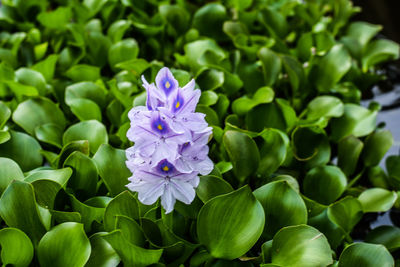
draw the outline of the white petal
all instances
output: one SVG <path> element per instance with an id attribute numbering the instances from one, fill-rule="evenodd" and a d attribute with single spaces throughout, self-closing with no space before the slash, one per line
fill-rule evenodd
<path id="1" fill-rule="evenodd" d="M 183 182 L 177 179 L 171 179 L 170 183 L 169 183 L 173 196 L 177 199 L 186 204 L 189 204 L 194 200 L 195 196 L 195 191 L 193 187 L 190 183 L 186 182 Z"/>
<path id="2" fill-rule="evenodd" d="M 146 205 L 150 205 L 156 202 L 159 197 L 164 193 L 165 185 L 164 187 L 164 182 L 165 181 L 161 180 L 157 183 L 151 183 L 143 181 L 142 181 L 138 183 L 131 183 L 126 186 L 130 189 L 130 190 L 138 192 L 138 197 L 139 201 Z"/>
<path id="3" fill-rule="evenodd" d="M 166 214 L 171 212 L 173 210 L 176 200 L 173 196 L 171 190 L 170 185 L 166 185 L 165 188 L 164 194 L 161 197 L 161 203 L 165 210 L 165 212 Z"/>
<path id="4" fill-rule="evenodd" d="M 197 171 L 202 175 L 208 175 L 213 170 L 214 166 L 213 162 L 211 161 L 209 157 L 208 156 L 205 160 L 199 161 L 192 161 L 192 168 L 196 171 Z"/>

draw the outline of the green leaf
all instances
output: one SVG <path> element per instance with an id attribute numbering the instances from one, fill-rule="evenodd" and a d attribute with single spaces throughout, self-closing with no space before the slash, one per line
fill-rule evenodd
<path id="1" fill-rule="evenodd" d="M 388 267 L 394 266 L 394 261 L 391 255 L 384 246 L 364 243 L 354 243 L 347 247 L 346 247 L 340 256 L 339 261 L 338 267 L 373 267 L 377 266 Z"/>
<path id="2" fill-rule="evenodd" d="M 373 41 L 367 45 L 363 54 L 362 59 L 362 69 L 365 73 L 370 68 L 377 64 L 387 61 L 391 60 L 395 60 L 399 58 L 400 49 L 398 44 L 392 41 L 383 39 Z"/>
<path id="3" fill-rule="evenodd" d="M 53 11 L 47 12 L 43 12 L 38 15 L 37 20 L 44 26 L 49 29 L 57 30 L 61 30 L 65 29 L 65 28 L 72 18 L 72 12 L 70 7 L 59 7 Z"/>
<path id="4" fill-rule="evenodd" d="M 310 101 L 307 107 L 307 118 L 311 120 L 318 119 L 322 117 L 339 117 L 343 115 L 344 111 L 344 106 L 342 102 L 339 98 L 331 96 L 319 96 Z"/>
<path id="5" fill-rule="evenodd" d="M 50 55 L 45 59 L 39 62 L 32 66 L 32 69 L 39 72 L 43 75 L 47 82 L 51 81 L 53 79 L 55 71 L 56 64 L 58 59 L 58 55 L 52 54 L 54 55 Z"/>
<path id="6" fill-rule="evenodd" d="M 351 57 L 343 46 L 343 45 L 338 44 L 333 46 L 329 52 L 322 58 L 318 64 L 317 69 L 315 76 L 315 83 L 317 87 L 320 92 L 328 92 L 333 88 L 336 83 L 340 81 L 343 76 L 348 72 L 351 66 Z"/>
<path id="7" fill-rule="evenodd" d="M 209 90 L 207 91 L 203 91 L 200 98 L 199 103 L 204 105 L 206 106 L 210 106 L 216 104 L 218 100 L 218 95 L 214 92 Z"/>
<path id="8" fill-rule="evenodd" d="M 28 183 L 21 181 L 13 181 L 4 192 L 0 200 L 0 215 L 7 225 L 10 227 L 18 228 L 27 234 L 30 238 L 35 246 L 37 245 L 43 234 L 45 234 L 46 230 L 40 216 L 37 204 L 35 199 L 33 186 Z"/>
<path id="9" fill-rule="evenodd" d="M 107 35 L 111 40 L 114 43 L 121 41 L 125 33 L 129 28 L 131 26 L 131 22 L 127 20 L 118 20 L 112 23 L 107 31 Z"/>
<path id="10" fill-rule="evenodd" d="M 115 226 L 116 229 L 120 229 L 126 239 L 132 244 L 140 247 L 144 247 L 146 239 L 145 237 L 142 229 L 136 221 L 131 218 L 122 215 L 116 215 L 116 221 Z"/>
<path id="11" fill-rule="evenodd" d="M 31 86 L 35 88 L 40 95 L 45 95 L 46 91 L 46 81 L 44 77 L 41 73 L 31 69 L 25 68 L 19 68 L 15 73 L 15 77 L 17 81 L 18 82 L 24 85 Z"/>
<path id="12" fill-rule="evenodd" d="M 84 228 L 86 232 L 90 232 L 92 229 L 92 227 L 95 220 L 99 225 L 102 221 L 105 210 L 106 209 L 103 207 L 98 207 L 90 206 L 86 204 L 79 201 L 75 196 L 70 194 L 69 196 L 71 204 L 72 210 L 78 212 L 81 216 L 81 220 L 84 225 Z"/>
<path id="13" fill-rule="evenodd" d="M 342 170 L 349 178 L 353 174 L 355 170 L 362 150 L 364 146 L 363 142 L 351 135 L 341 139 L 338 144 L 338 165 Z"/>
<path id="14" fill-rule="evenodd" d="M 289 139 L 287 135 L 283 132 L 276 129 L 270 128 L 263 131 L 258 135 L 263 138 L 264 142 L 261 147 L 260 152 L 260 158 L 261 158 L 258 170 L 257 172 L 264 175 L 268 175 L 272 173 L 278 169 L 284 162 L 286 158 L 288 150 L 289 144 Z"/>
<path id="15" fill-rule="evenodd" d="M 128 184 L 127 178 L 131 176 L 131 173 L 125 164 L 126 158 L 125 151 L 120 149 L 116 149 L 108 145 L 102 145 L 93 157 L 93 160 L 97 167 L 100 176 L 111 194 L 115 196 L 120 193 L 126 189 L 125 185 Z"/>
<path id="16" fill-rule="evenodd" d="M 285 181 L 277 181 L 266 184 L 254 191 L 254 195 L 264 208 L 265 218 L 264 236 L 267 240 L 272 238 L 277 231 L 286 226 L 305 224 L 307 223 L 307 211 L 305 203 L 299 194 Z"/>
<path id="17" fill-rule="evenodd" d="M 363 50 L 368 42 L 382 29 L 382 26 L 360 21 L 357 21 L 350 24 L 347 30 L 346 35 L 356 40 L 361 46 L 361 50 Z"/>
<path id="18" fill-rule="evenodd" d="M 73 125 L 67 129 L 64 133 L 63 138 L 63 146 L 71 142 L 71 141 L 84 140 L 89 140 L 90 151 L 95 154 L 96 152 L 102 144 L 108 144 L 108 139 L 107 130 L 103 124 L 96 120 L 90 120 L 88 121 L 83 121 Z"/>
<path id="19" fill-rule="evenodd" d="M 0 145 L 0 157 L 5 157 L 9 158 L 13 160 L 20 166 L 23 171 L 27 171 L 33 169 L 42 165 L 43 159 L 42 155 L 40 153 L 41 148 L 39 144 L 35 139 L 28 135 L 20 132 L 10 131 L 11 137 L 8 141 Z"/>
<path id="20" fill-rule="evenodd" d="M 53 266 L 57 267 L 62 266 L 81 266 L 83 267 L 88 260 L 91 252 L 91 248 L 90 243 L 83 229 L 83 225 L 75 222 L 68 222 L 57 225 L 44 235 L 39 244 L 37 254 L 38 252 L 38 258 L 41 266 Z"/>
<path id="21" fill-rule="evenodd" d="M 16 162 L 8 158 L 0 158 L 0 195 L 1 195 L 10 183 L 11 181 L 16 180 L 22 180 L 24 179 L 24 175 L 20 168 Z"/>
<path id="22" fill-rule="evenodd" d="M 139 46 L 135 39 L 131 38 L 127 39 L 125 39 L 116 43 L 112 45 L 108 51 L 108 61 L 111 67 L 113 68 L 118 63 L 137 58 L 137 56 L 139 52 Z"/>
<path id="23" fill-rule="evenodd" d="M 368 233 L 365 239 L 365 242 L 370 243 L 377 244 L 381 244 L 385 246 L 390 252 L 395 251 L 400 248 L 400 230 L 398 227 L 387 225 L 381 225 Z"/>
<path id="24" fill-rule="evenodd" d="M 86 99 L 90 100 L 94 102 L 101 107 L 105 106 L 106 99 L 106 95 L 105 90 L 96 84 L 92 82 L 81 82 L 70 85 L 66 88 L 65 93 L 65 101 L 67 105 L 71 105 L 71 102 L 77 99 Z"/>
<path id="25" fill-rule="evenodd" d="M 78 64 L 73 66 L 69 69 L 66 71 L 65 76 L 69 78 L 75 82 L 88 81 L 95 81 L 99 79 L 100 79 L 100 68 L 98 67 L 93 66 L 84 64 Z"/>
<path id="26" fill-rule="evenodd" d="M 393 136 L 389 130 L 379 130 L 374 132 L 366 138 L 362 156 L 365 166 L 374 166 L 378 165 L 386 153 L 391 147 L 393 143 Z"/>
<path id="27" fill-rule="evenodd" d="M 256 242 L 260 236 L 263 230 L 265 220 L 263 215 L 264 213 L 262 206 L 253 195 L 249 187 L 245 186 L 233 192 L 224 195 L 218 196 L 208 201 L 201 209 L 198 215 L 197 224 L 197 233 L 200 243 L 206 246 L 208 250 L 213 257 L 227 259 L 231 260 L 241 256 L 247 252 Z"/>
<path id="28" fill-rule="evenodd" d="M 390 155 L 386 160 L 386 168 L 390 179 L 388 179 L 390 184 L 396 188 L 398 190 L 400 186 L 400 156 Z"/>
<path id="29" fill-rule="evenodd" d="M 232 109 L 235 114 L 239 115 L 243 115 L 248 113 L 251 109 L 260 104 L 269 103 L 273 101 L 274 97 L 274 91 L 269 87 L 262 87 L 256 91 L 256 92 L 251 99 L 245 96 L 240 98 L 237 98 L 232 104 Z"/>
<path id="30" fill-rule="evenodd" d="M 268 48 L 266 47 L 262 47 L 258 52 L 258 56 L 260 59 L 262 64 L 264 76 L 265 84 L 267 86 L 272 86 L 275 82 L 276 81 L 281 70 L 282 64 L 281 58 L 274 52 Z"/>
<path id="31" fill-rule="evenodd" d="M 226 150 L 233 165 L 233 170 L 237 178 L 242 181 L 257 170 L 259 164 L 260 158 L 259 152 L 256 144 L 249 136 L 244 133 L 239 132 L 235 131 L 228 131 L 224 134 L 223 141 Z"/>
<path id="32" fill-rule="evenodd" d="M 334 166 L 319 166 L 310 170 L 307 174 L 304 180 L 303 185 L 305 195 L 318 202 L 327 205 L 333 202 L 340 197 L 345 190 L 347 185 L 347 180 L 345 174 L 338 167 Z"/>
<path id="33" fill-rule="evenodd" d="M 355 225 L 360 221 L 363 215 L 362 205 L 356 198 L 350 197 L 346 197 L 332 204 L 328 208 L 327 214 L 329 219 L 333 222 L 339 226 L 348 233 L 350 233 Z"/>
<path id="34" fill-rule="evenodd" d="M 365 136 L 371 133 L 375 129 L 376 125 L 376 119 L 377 111 L 367 109 L 361 106 L 354 104 L 345 104 L 343 117 L 333 119 L 331 122 L 331 126 L 332 132 L 331 136 L 334 140 L 338 140 L 349 135 L 353 135 L 356 137 L 360 137 Z"/>
<path id="35" fill-rule="evenodd" d="M 39 98 L 29 99 L 19 104 L 12 116 L 14 122 L 24 129 L 27 132 L 33 136 L 36 127 L 41 126 L 45 124 L 51 123 L 56 125 L 63 129 L 65 128 L 66 122 L 63 112 L 59 109 L 57 105 L 50 100 L 46 98 L 41 97 Z"/>
<path id="36" fill-rule="evenodd" d="M 199 198 L 205 203 L 209 200 L 217 196 L 231 192 L 233 189 L 231 185 L 223 179 L 213 175 L 207 175 L 205 176 L 201 176 L 199 185 L 198 186 L 196 190 L 196 193 Z"/>
<path id="37" fill-rule="evenodd" d="M 17 267 L 23 267 L 29 265 L 33 257 L 34 252 L 32 244 L 28 236 L 23 232 L 15 228 L 4 228 L 0 230 L 0 245 L 2 249 L 1 252 L 1 261 L 4 266 L 11 265 Z"/>
<path id="38" fill-rule="evenodd" d="M 68 186 L 73 189 L 75 193 L 78 197 L 87 198 L 95 195 L 98 178 L 96 165 L 94 164 L 93 160 L 81 152 L 79 151 L 73 151 L 64 162 L 64 167 L 71 167 L 73 171 L 73 175 L 69 181 Z"/>
<path id="39" fill-rule="evenodd" d="M 398 196 L 395 192 L 392 192 L 385 189 L 379 188 L 370 188 L 361 193 L 358 198 L 362 206 L 364 212 L 384 212 L 390 210 L 396 201 Z"/>
<path id="40" fill-rule="evenodd" d="M 121 230 L 117 230 L 101 237 L 111 244 L 111 245 L 121 258 L 125 266 L 139 267 L 143 266 L 147 266 L 158 262 L 164 250 L 160 249 L 152 250 L 154 249 L 145 249 L 132 244 L 127 240 L 123 236 Z"/>
<path id="41" fill-rule="evenodd" d="M 99 232 L 94 234 L 89 238 L 91 247 L 91 252 L 89 260 L 86 262 L 85 266 L 90 267 L 115 267 L 119 264 L 120 260 L 119 256 L 117 254 L 110 244 L 105 240 L 101 237 L 107 233 L 103 232 Z"/>
<path id="42" fill-rule="evenodd" d="M 219 40 L 224 39 L 225 36 L 223 35 L 222 30 L 223 22 L 228 19 L 226 8 L 222 5 L 218 3 L 210 3 L 205 5 L 197 10 L 193 17 L 193 27 L 199 30 L 200 34 L 206 36 L 210 37 L 213 39 Z"/>
<path id="43" fill-rule="evenodd" d="M 109 232 L 113 231 L 116 227 L 117 216 L 125 216 L 129 218 L 135 219 L 139 219 L 139 215 L 140 213 L 138 201 L 130 192 L 126 191 L 120 194 L 110 201 L 107 206 L 104 213 L 104 228 Z"/>
<path id="44" fill-rule="evenodd" d="M 313 227 L 306 225 L 300 225 L 298 226 L 291 226 L 283 228 L 274 236 L 272 244 L 272 263 L 280 266 L 291 267 L 300 266 L 304 267 L 327 266 L 333 262 L 332 258 L 331 249 L 325 236 Z"/>
<path id="45" fill-rule="evenodd" d="M 38 140 L 43 142 L 49 144 L 53 145 L 59 148 L 62 148 L 62 143 L 63 127 L 62 129 L 59 125 L 52 123 L 47 123 L 36 127 L 34 131 L 35 135 Z"/>
<path id="46" fill-rule="evenodd" d="M 11 110 L 7 107 L 3 101 L 0 101 L 0 129 L 2 128 L 11 116 Z"/>
<path id="47" fill-rule="evenodd" d="M 80 121 L 91 120 L 96 120 L 100 122 L 102 121 L 102 116 L 101 111 L 99 107 L 96 103 L 91 100 L 82 98 L 83 99 L 76 99 L 70 100 L 68 104 L 70 107 L 72 112 Z"/>

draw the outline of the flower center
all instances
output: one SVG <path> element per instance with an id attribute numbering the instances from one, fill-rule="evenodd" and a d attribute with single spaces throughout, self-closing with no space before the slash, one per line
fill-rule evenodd
<path id="1" fill-rule="evenodd" d="M 180 107 L 180 103 L 181 102 L 177 101 L 175 107 L 176 108 L 178 109 Z"/>
<path id="2" fill-rule="evenodd" d="M 161 130 L 159 131 L 163 130 L 163 128 L 161 124 L 158 124 L 157 129 Z"/>
<path id="3" fill-rule="evenodd" d="M 165 86 L 168 90 L 169 89 L 171 85 L 169 81 L 166 81 Z"/>
<path id="4" fill-rule="evenodd" d="M 164 166 L 162 169 L 164 170 L 162 171 L 168 172 L 169 171 L 169 167 L 168 166 Z"/>

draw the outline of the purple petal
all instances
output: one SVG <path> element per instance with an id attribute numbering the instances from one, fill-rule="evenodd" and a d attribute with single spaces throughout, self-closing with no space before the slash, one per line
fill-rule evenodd
<path id="1" fill-rule="evenodd" d="M 176 179 L 171 180 L 168 186 L 167 187 L 169 186 L 171 191 L 174 198 L 186 204 L 189 204 L 194 200 L 195 196 L 195 191 L 193 187 L 190 183 L 181 181 Z"/>
<path id="2" fill-rule="evenodd" d="M 177 81 L 173 76 L 171 72 L 168 68 L 164 67 L 158 73 L 156 77 L 156 84 L 158 89 L 163 91 L 167 98 L 170 94 L 170 93 L 177 89 L 179 85 Z"/>
<path id="3" fill-rule="evenodd" d="M 176 200 L 173 196 L 171 191 L 170 186 L 166 185 L 165 188 L 164 193 L 161 197 L 161 205 L 164 207 L 165 211 L 166 214 L 170 213 L 173 210 Z"/>

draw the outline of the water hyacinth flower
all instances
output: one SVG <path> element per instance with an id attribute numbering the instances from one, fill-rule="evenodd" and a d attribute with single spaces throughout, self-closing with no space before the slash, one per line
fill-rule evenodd
<path id="1" fill-rule="evenodd" d="M 189 205 L 195 199 L 195 189 L 199 183 L 199 174 L 204 175 L 209 174 L 213 168 L 213 163 L 208 156 L 209 149 L 207 145 L 212 129 L 205 120 L 205 114 L 199 113 L 195 111 L 201 92 L 195 88 L 195 83 L 193 79 L 187 84 L 181 88 L 169 69 L 165 67 L 158 72 L 154 83 L 149 84 L 142 75 L 143 86 L 147 92 L 146 106 L 140 106 L 132 108 L 128 115 L 131 122 L 131 126 L 127 133 L 127 138 L 136 144 L 126 150 L 127 164 L 133 175 L 128 179 L 130 183 L 126 186 L 132 191 L 138 192 L 138 198 L 144 204 L 151 205 L 161 198 L 161 203 L 167 213 L 172 211 L 177 200 Z"/>

